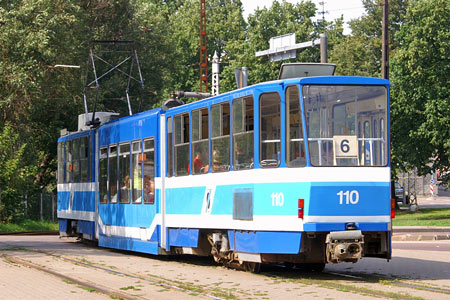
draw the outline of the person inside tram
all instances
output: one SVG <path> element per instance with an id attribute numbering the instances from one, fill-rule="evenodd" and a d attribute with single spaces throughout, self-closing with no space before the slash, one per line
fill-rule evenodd
<path id="1" fill-rule="evenodd" d="M 142 183 L 141 170 L 138 166 L 137 168 L 135 168 L 133 176 L 133 199 L 134 203 L 141 203 L 142 199 L 141 193 L 142 189 Z"/>
<path id="2" fill-rule="evenodd" d="M 155 186 L 154 182 L 149 176 L 145 175 L 144 178 L 144 202 L 148 203 L 149 202 L 153 202 L 154 200 Z"/>
<path id="3" fill-rule="evenodd" d="M 295 158 L 289 162 L 289 166 L 292 167 L 298 167 L 305 166 L 306 164 L 306 157 L 305 153 L 303 149 L 302 149 L 295 151 Z"/>
<path id="4" fill-rule="evenodd" d="M 120 198 L 121 202 L 128 202 L 129 200 L 130 179 L 130 178 L 129 174 L 128 176 L 127 174 L 124 179 L 124 181 L 120 191 Z"/>
<path id="5" fill-rule="evenodd" d="M 207 164 L 203 163 L 208 161 L 208 153 L 206 152 L 196 151 L 195 154 L 195 156 L 193 160 L 194 169 L 193 170 L 193 174 L 203 173 L 207 173 L 209 170 L 209 164 Z M 190 171 L 190 165 L 189 163 L 188 170 L 188 174 Z"/>

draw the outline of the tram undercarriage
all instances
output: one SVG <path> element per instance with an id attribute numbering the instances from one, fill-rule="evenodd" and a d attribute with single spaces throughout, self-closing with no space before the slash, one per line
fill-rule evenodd
<path id="1" fill-rule="evenodd" d="M 258 272 L 260 268 L 261 264 L 282 264 L 286 267 L 307 271 L 314 271 L 321 272 L 324 268 L 326 263 L 334 264 L 344 262 L 350 262 L 355 263 L 360 259 L 364 257 L 374 257 L 390 259 L 390 255 L 388 249 L 388 238 L 389 232 L 362 232 L 359 230 L 350 230 L 348 231 L 322 232 L 305 232 L 302 236 L 300 250 L 298 254 L 256 253 L 247 253 L 235 251 L 230 249 L 230 245 L 229 238 L 226 232 L 201 232 L 198 241 L 198 247 L 194 248 L 183 247 L 174 249 L 175 253 L 180 254 L 190 254 L 206 256 L 212 255 L 216 263 L 232 268 L 254 272 Z"/>

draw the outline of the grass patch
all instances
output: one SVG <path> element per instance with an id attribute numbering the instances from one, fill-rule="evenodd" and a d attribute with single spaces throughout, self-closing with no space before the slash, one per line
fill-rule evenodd
<path id="1" fill-rule="evenodd" d="M 88 287 L 80 286 L 79 284 L 78 288 L 85 290 L 91 293 L 96 292 L 96 289 Z"/>
<path id="2" fill-rule="evenodd" d="M 396 210 L 396 216 L 393 220 L 393 225 L 396 226 L 450 226 L 450 209 L 420 209 L 420 206 L 418 211 L 414 213 L 410 213 L 409 210 Z"/>
<path id="3" fill-rule="evenodd" d="M 0 248 L 0 251 L 30 251 L 29 249 L 22 247 L 12 247 L 8 248 Z"/>
<path id="4" fill-rule="evenodd" d="M 0 223 L 0 233 L 8 233 L 21 232 L 40 231 L 56 230 L 60 229 L 58 223 L 54 223 L 46 221 L 38 221 L 26 220 L 22 222 L 15 224 L 4 223 Z"/>
<path id="5" fill-rule="evenodd" d="M 138 291 L 142 290 L 133 286 L 126 286 L 128 287 L 123 287 L 119 289 L 122 290 L 134 290 Z"/>

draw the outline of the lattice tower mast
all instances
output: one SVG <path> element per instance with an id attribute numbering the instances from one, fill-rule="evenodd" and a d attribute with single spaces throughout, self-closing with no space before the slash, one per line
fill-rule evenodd
<path id="1" fill-rule="evenodd" d="M 325 23 L 325 14 L 329 13 L 327 12 L 329 11 L 325 11 L 325 6 L 326 2 L 325 1 L 321 1 L 320 3 L 319 1 L 319 5 L 323 6 L 322 7 L 322 11 L 320 11 L 317 13 L 322 15 L 322 21 L 324 25 Z"/>

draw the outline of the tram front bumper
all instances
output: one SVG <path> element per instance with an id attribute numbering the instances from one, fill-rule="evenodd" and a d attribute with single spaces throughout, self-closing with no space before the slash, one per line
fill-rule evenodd
<path id="1" fill-rule="evenodd" d="M 326 241 L 327 246 L 326 249 L 326 255 L 328 263 L 352 262 L 354 263 L 358 261 L 362 256 L 363 252 L 364 240 L 364 236 L 360 230 L 350 230 L 346 231 L 334 231 L 327 234 Z"/>

